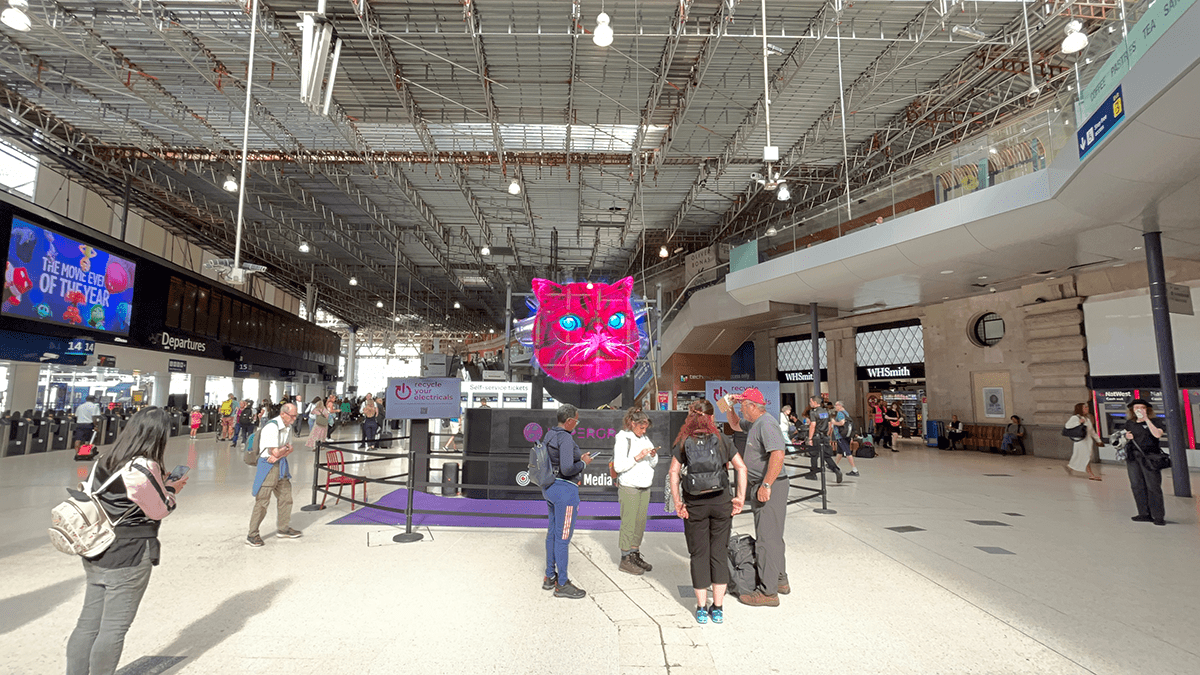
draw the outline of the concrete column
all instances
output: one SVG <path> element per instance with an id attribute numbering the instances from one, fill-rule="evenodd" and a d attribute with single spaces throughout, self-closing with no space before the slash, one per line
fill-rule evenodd
<path id="1" fill-rule="evenodd" d="M 829 388 L 831 399 L 843 401 L 848 412 L 853 416 L 861 418 L 863 414 L 863 404 L 860 389 L 857 385 L 855 327 L 833 329 L 825 329 L 826 340 Z"/>
<path id="2" fill-rule="evenodd" d="M 188 403 L 189 407 L 199 405 L 205 405 L 205 395 L 207 388 L 207 376 L 192 373 L 190 380 Z"/>
<path id="3" fill-rule="evenodd" d="M 356 327 L 351 326 L 349 331 L 347 355 L 346 361 L 347 365 L 346 382 L 348 392 L 351 387 L 356 386 L 356 376 L 357 344 L 356 335 L 357 331 Z"/>
<path id="4" fill-rule="evenodd" d="M 170 373 L 165 373 L 161 374 L 155 373 L 153 377 L 153 390 L 150 397 L 150 404 L 159 407 L 165 407 L 166 405 L 170 384 Z"/>
<path id="5" fill-rule="evenodd" d="M 8 408 L 21 411 L 34 408 L 37 402 L 37 390 L 42 364 L 38 363 L 20 363 L 14 362 L 10 369 L 10 391 L 7 400 L 11 402 Z"/>

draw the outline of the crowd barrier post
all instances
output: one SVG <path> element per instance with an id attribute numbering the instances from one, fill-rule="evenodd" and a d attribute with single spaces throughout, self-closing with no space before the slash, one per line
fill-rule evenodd
<path id="1" fill-rule="evenodd" d="M 837 511 L 829 508 L 827 503 L 826 460 L 824 447 L 820 447 L 817 455 L 813 457 L 814 469 L 819 469 L 821 488 L 821 498 L 822 504 L 820 508 L 813 509 L 814 512 L 820 514 L 836 514 Z"/>
<path id="2" fill-rule="evenodd" d="M 423 539 L 423 534 L 412 531 L 412 519 L 415 484 L 415 460 L 419 445 L 424 446 L 419 450 L 428 453 L 430 441 L 429 436 L 429 421 L 425 419 L 412 419 L 409 436 L 408 466 L 406 483 L 407 497 L 405 516 L 405 532 L 394 536 L 393 541 L 397 543 L 412 543 Z"/>
<path id="3" fill-rule="evenodd" d="M 317 503 L 317 499 L 319 472 L 320 464 L 319 460 L 325 446 L 325 441 L 319 441 L 314 449 L 313 475 L 312 480 L 311 503 L 300 508 L 300 510 L 306 512 L 319 511 L 327 508 L 322 504 Z"/>

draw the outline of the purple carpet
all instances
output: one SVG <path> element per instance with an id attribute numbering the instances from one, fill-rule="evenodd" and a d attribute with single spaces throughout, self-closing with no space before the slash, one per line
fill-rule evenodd
<path id="1" fill-rule="evenodd" d="M 516 528 L 545 528 L 547 521 L 547 504 L 541 500 L 482 500 L 457 497 L 444 497 L 416 491 L 414 495 L 413 526 L 501 527 Z M 620 525 L 619 504 L 615 501 L 607 502 L 583 502 L 579 508 L 579 516 L 576 522 L 576 530 L 618 530 Z M 357 507 L 355 511 L 333 522 L 337 524 L 367 524 L 404 525 L 404 513 Z M 683 532 L 683 521 L 674 515 L 663 513 L 663 504 L 651 502 L 646 531 L 663 532 Z M 389 493 L 374 503 L 388 508 L 405 509 L 408 492 L 402 488 Z M 334 501 L 330 498 L 327 505 L 332 507 Z"/>

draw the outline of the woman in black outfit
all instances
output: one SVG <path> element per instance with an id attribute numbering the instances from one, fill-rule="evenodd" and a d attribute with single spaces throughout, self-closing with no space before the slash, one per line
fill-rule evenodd
<path id="1" fill-rule="evenodd" d="M 899 452 L 894 446 L 894 436 L 899 430 L 902 418 L 898 403 L 894 403 L 891 407 L 885 408 L 883 428 L 884 439 L 887 447 L 893 452 Z"/>
<path id="2" fill-rule="evenodd" d="M 1131 488 L 1139 514 L 1131 518 L 1134 522 L 1152 522 L 1163 527 L 1166 523 L 1161 470 L 1151 469 L 1144 456 L 1162 454 L 1159 440 L 1165 432 L 1153 422 L 1153 410 L 1148 402 L 1140 398 L 1131 400 L 1128 406 L 1129 414 L 1125 426 L 1127 471 L 1130 479 Z"/>
<path id="3" fill-rule="evenodd" d="M 742 457 L 717 428 L 713 420 L 714 407 L 706 399 L 693 402 L 672 448 L 670 475 L 671 494 L 678 516 L 685 521 L 684 532 L 690 557 L 690 571 L 697 604 L 695 615 L 698 623 L 723 623 L 723 600 L 730 577 L 728 551 L 732 517 L 740 513 L 744 505 L 747 485 L 747 469 Z M 682 468 L 688 464 L 687 441 L 691 438 L 716 450 L 724 467 L 732 466 L 737 472 L 736 497 L 727 489 L 695 495 L 681 489 Z M 710 584 L 713 592 L 713 605 L 707 606 L 707 594 Z"/>

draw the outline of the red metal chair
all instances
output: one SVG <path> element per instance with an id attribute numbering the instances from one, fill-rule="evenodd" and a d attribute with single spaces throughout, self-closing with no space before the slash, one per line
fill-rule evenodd
<path id="1" fill-rule="evenodd" d="M 323 495 L 321 504 L 323 507 L 332 485 L 337 485 L 339 489 L 335 505 L 339 503 L 343 488 L 347 484 L 351 486 L 351 500 L 355 500 L 356 485 L 362 484 L 364 492 L 364 502 L 368 501 L 367 492 L 367 484 L 365 480 L 359 477 L 339 475 L 331 472 L 336 471 L 345 472 L 345 464 L 342 450 L 332 449 L 327 451 L 327 463 L 328 469 L 333 470 L 327 472 L 326 491 Z M 351 511 L 355 508 L 355 502 L 351 501 Z"/>

